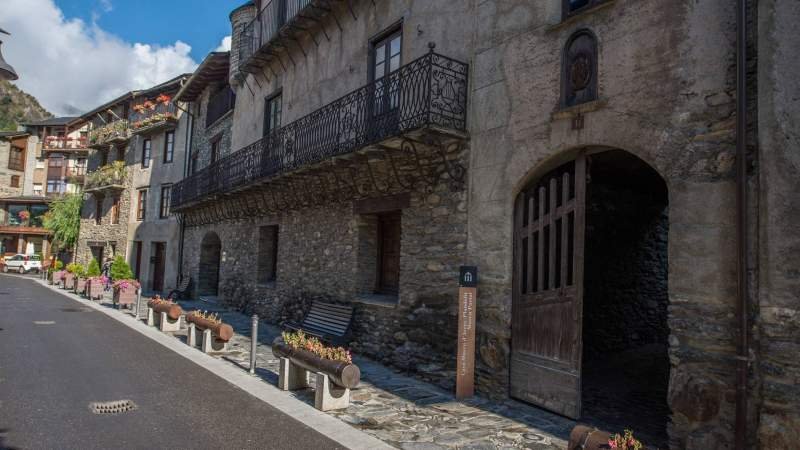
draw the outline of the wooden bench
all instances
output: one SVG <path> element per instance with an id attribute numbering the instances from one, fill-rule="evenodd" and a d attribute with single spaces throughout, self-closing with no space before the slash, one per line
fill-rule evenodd
<path id="1" fill-rule="evenodd" d="M 350 328 L 353 316 L 353 307 L 313 301 L 311 308 L 301 323 L 291 322 L 287 322 L 284 326 L 289 329 L 297 331 L 302 331 L 334 345 L 345 345 L 349 342 Z"/>
<path id="2" fill-rule="evenodd" d="M 191 284 L 191 277 L 185 277 L 181 282 L 179 286 L 171 291 L 166 298 L 166 300 L 181 299 L 185 298 L 189 291 Z"/>

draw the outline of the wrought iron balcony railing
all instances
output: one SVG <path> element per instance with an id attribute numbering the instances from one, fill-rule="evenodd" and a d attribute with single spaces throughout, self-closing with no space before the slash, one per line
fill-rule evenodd
<path id="1" fill-rule="evenodd" d="M 57 150 L 78 150 L 87 148 L 87 138 L 85 137 L 76 138 L 61 136 L 45 136 L 43 144 L 43 149 L 48 151 Z"/>
<path id="2" fill-rule="evenodd" d="M 89 173 L 85 176 L 85 182 L 84 187 L 86 191 L 97 191 L 105 189 L 118 188 L 116 189 L 124 188 L 124 184 L 126 179 L 126 168 L 124 162 L 118 161 L 108 165 L 101 167 L 96 170 Z"/>
<path id="3" fill-rule="evenodd" d="M 432 52 L 402 67 L 390 75 L 360 88 L 307 115 L 272 132 L 261 139 L 219 160 L 175 185 L 172 190 L 172 208 L 175 210 L 208 196 L 247 186 L 253 183 L 365 147 L 416 129 L 432 127 L 461 131 L 466 131 L 468 68 L 466 64 Z"/>
<path id="4" fill-rule="evenodd" d="M 131 135 L 129 125 L 127 120 L 117 120 L 103 125 L 90 131 L 89 136 L 89 147 L 103 147 L 112 143 L 119 143 L 127 141 Z"/>
<path id="5" fill-rule="evenodd" d="M 291 23 L 295 18 L 300 17 L 300 13 L 312 4 L 312 0 L 270 0 L 257 14 L 255 18 L 244 27 L 239 44 L 239 59 L 241 66 L 251 62 L 251 57 L 256 54 L 264 47 L 270 44 L 278 35 L 283 26 Z"/>
<path id="6" fill-rule="evenodd" d="M 177 108 L 175 104 L 168 101 L 166 102 L 146 102 L 142 104 L 134 106 L 134 110 L 130 116 L 130 128 L 133 133 L 140 133 L 155 132 L 167 127 L 173 126 L 177 120 Z"/>

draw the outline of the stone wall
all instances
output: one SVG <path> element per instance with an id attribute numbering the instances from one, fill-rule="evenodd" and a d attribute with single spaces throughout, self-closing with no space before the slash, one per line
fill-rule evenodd
<path id="1" fill-rule="evenodd" d="M 12 170 L 8 168 L 9 155 L 11 148 L 11 142 L 6 140 L 0 140 L 0 197 L 4 197 L 19 196 L 23 194 L 24 171 Z M 11 176 L 15 176 L 19 177 L 19 187 L 11 187 Z"/>
<path id="2" fill-rule="evenodd" d="M 336 203 L 323 207 L 301 209 L 273 216 L 187 228 L 184 243 L 184 268 L 196 281 L 200 275 L 201 242 L 208 232 L 215 232 L 222 240 L 219 298 L 225 303 L 243 311 L 258 313 L 263 319 L 273 323 L 301 320 L 313 300 L 352 304 L 356 310 L 352 347 L 355 352 L 371 356 L 385 363 L 404 370 L 414 371 L 447 387 L 452 386 L 456 344 L 458 266 L 463 264 L 466 240 L 466 195 L 464 191 L 452 192 L 448 184 L 443 183 L 429 193 L 412 192 L 409 207 L 402 210 L 401 225 L 400 289 L 398 297 L 372 295 L 371 282 L 363 282 L 376 268 L 375 252 L 365 253 L 360 249 L 374 244 L 374 234 L 363 226 L 373 220 L 371 214 L 355 214 L 353 202 Z M 275 281 L 264 282 L 258 272 L 259 226 L 279 226 L 277 274 Z"/>
<path id="3" fill-rule="evenodd" d="M 211 85 L 205 89 L 201 95 L 194 104 L 195 108 L 194 130 L 192 139 L 191 160 L 197 161 L 197 166 L 195 171 L 199 170 L 209 165 L 211 156 L 211 141 L 214 139 L 220 139 L 217 157 L 219 159 L 232 152 L 231 141 L 231 131 L 233 114 L 229 113 L 218 120 L 206 129 L 206 121 L 209 97 L 220 88 L 219 86 Z"/>

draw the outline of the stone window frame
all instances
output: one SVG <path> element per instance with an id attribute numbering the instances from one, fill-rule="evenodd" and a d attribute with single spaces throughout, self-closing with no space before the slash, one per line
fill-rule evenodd
<path id="1" fill-rule="evenodd" d="M 95 195 L 95 225 L 102 225 L 103 207 L 104 197 L 100 195 Z"/>
<path id="2" fill-rule="evenodd" d="M 141 167 L 145 169 L 150 167 L 151 163 L 152 155 L 152 142 L 150 138 L 143 139 L 142 148 L 142 154 Z"/>
<path id="3" fill-rule="evenodd" d="M 10 187 L 15 188 L 19 188 L 20 186 L 20 176 L 18 175 L 11 175 L 10 180 Z"/>
<path id="4" fill-rule="evenodd" d="M 263 286 L 273 286 L 277 280 L 280 236 L 280 224 L 270 224 L 258 226 L 257 270 L 257 282 Z M 271 252 L 267 252 L 267 243 L 271 250 Z M 265 242 L 267 238 L 271 242 Z M 265 232 L 269 232 L 268 236 Z"/>
<path id="5" fill-rule="evenodd" d="M 115 196 L 112 200 L 110 222 L 113 226 L 119 224 L 120 216 L 120 196 Z"/>
<path id="6" fill-rule="evenodd" d="M 8 158 L 8 162 L 7 166 L 9 170 L 24 171 L 25 161 L 25 154 L 26 152 L 24 148 L 17 147 L 12 145 L 9 150 Z"/>
<path id="7" fill-rule="evenodd" d="M 591 30 L 587 28 L 581 28 L 576 30 L 569 36 L 562 50 L 561 63 L 560 90 L 560 96 L 559 105 L 561 109 L 567 109 L 586 104 L 599 100 L 599 41 L 595 33 Z M 585 90 L 589 91 L 587 95 L 589 98 L 581 101 L 573 102 L 567 99 L 574 88 L 570 83 L 573 76 L 571 72 L 573 62 L 568 60 L 572 46 L 577 40 L 584 36 L 590 38 L 593 45 L 588 53 L 589 61 L 589 79 L 585 88 L 580 90 Z"/>

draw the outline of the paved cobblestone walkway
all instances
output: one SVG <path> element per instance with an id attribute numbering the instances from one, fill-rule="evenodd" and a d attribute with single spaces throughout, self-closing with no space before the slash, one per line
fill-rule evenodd
<path id="1" fill-rule="evenodd" d="M 566 448 L 566 439 L 575 422 L 517 402 L 496 403 L 477 397 L 465 402 L 456 401 L 452 394 L 432 385 L 395 372 L 369 359 L 356 357 L 355 361 L 361 370 L 363 382 L 352 392 L 350 408 L 328 412 L 337 418 L 398 448 L 412 450 L 469 449 L 527 449 L 546 450 Z M 194 301 L 182 301 L 183 310 L 188 311 L 198 309 L 215 312 L 235 328 L 236 334 L 230 343 L 228 351 L 212 355 L 249 370 L 249 359 L 251 319 L 243 314 L 222 308 L 212 302 Z M 281 333 L 277 327 L 261 322 L 259 328 L 256 376 L 276 386 L 278 375 L 278 358 L 273 355 L 270 343 Z M 313 405 L 314 394 L 312 389 L 292 392 L 296 398 Z M 182 330 L 171 335 L 186 342 L 186 324 L 182 322 Z M 102 302 L 111 306 L 111 297 L 108 293 Z M 141 320 L 145 320 L 146 300 L 142 299 L 143 311 Z M 315 380 L 310 376 L 312 387 Z"/>

